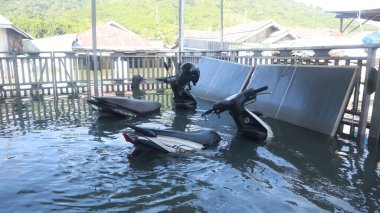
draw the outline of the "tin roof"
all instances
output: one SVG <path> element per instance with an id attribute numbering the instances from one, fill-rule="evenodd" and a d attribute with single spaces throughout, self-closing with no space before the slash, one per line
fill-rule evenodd
<path id="1" fill-rule="evenodd" d="M 60 51 L 72 51 L 72 45 L 75 40 L 76 40 L 77 36 L 76 34 L 63 34 L 65 35 L 60 35 L 31 40 L 27 39 L 23 39 L 23 45 L 27 52 L 31 52 Z"/>
<path id="2" fill-rule="evenodd" d="M 191 30 L 184 30 L 185 37 L 188 38 L 204 39 L 207 40 L 218 40 L 220 36 L 220 33 L 213 31 L 209 31 Z"/>
<path id="3" fill-rule="evenodd" d="M 288 30 L 282 30 L 280 26 L 276 23 L 273 21 L 263 21 L 259 22 L 255 22 L 244 24 L 242 24 L 236 25 L 226 29 L 224 35 L 224 41 L 229 42 L 234 42 L 243 43 L 247 40 L 253 36 L 257 35 L 259 33 L 271 28 L 273 29 L 273 33 L 270 34 L 266 39 L 270 37 L 273 42 L 274 42 L 283 38 L 287 36 L 289 36 L 289 38 L 295 39 L 296 37 Z"/>
<path id="4" fill-rule="evenodd" d="M 224 30 L 223 35 L 223 41 L 233 43 L 246 43 L 249 38 L 253 37 L 264 31 L 265 31 L 271 28 L 273 32 L 269 33 L 266 38 L 262 38 L 267 42 L 276 42 L 282 39 L 287 37 L 291 39 L 296 39 L 296 36 L 292 34 L 289 30 L 282 30 L 280 26 L 273 21 L 262 21 L 260 22 L 253 22 L 245 24 L 241 24 L 233 26 Z M 185 30 L 185 39 L 193 39 L 213 41 L 220 41 L 220 33 L 213 31 L 203 31 L 189 30 Z"/>
<path id="5" fill-rule="evenodd" d="M 376 8 L 378 9 L 359 10 L 347 11 L 333 11 L 331 12 L 336 14 L 336 18 L 358 18 L 375 21 L 380 21 L 380 8 Z"/>
<path id="6" fill-rule="evenodd" d="M 3 16 L 0 13 L 0 28 L 6 29 L 10 29 L 13 30 L 21 35 L 25 38 L 28 39 L 32 39 L 32 37 L 28 34 L 22 30 L 18 28 L 11 22 Z"/>
<path id="7" fill-rule="evenodd" d="M 155 49 L 154 45 L 148 40 L 127 29 L 119 24 L 111 21 L 106 23 L 97 25 L 96 27 L 97 43 L 97 49 L 112 50 L 150 50 Z M 75 47 L 79 49 L 87 49 L 92 49 L 92 28 L 82 33 L 78 34 L 78 43 L 79 45 Z"/>

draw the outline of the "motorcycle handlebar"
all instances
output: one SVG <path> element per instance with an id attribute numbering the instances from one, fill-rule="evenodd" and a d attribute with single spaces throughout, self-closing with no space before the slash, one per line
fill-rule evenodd
<path id="1" fill-rule="evenodd" d="M 214 104 L 211 109 L 208 110 L 201 115 L 204 116 L 206 115 L 214 112 L 218 114 L 224 112 L 224 111 L 229 109 L 230 107 L 230 102 L 225 100 L 223 101 L 221 101 Z"/>
<path id="2" fill-rule="evenodd" d="M 260 88 L 259 88 L 255 90 L 254 90 L 256 94 L 266 90 L 268 89 L 268 86 L 264 86 Z"/>
<path id="3" fill-rule="evenodd" d="M 229 101 L 233 102 L 239 100 L 241 100 L 242 97 L 245 97 L 245 101 L 242 102 L 245 102 L 254 99 L 255 99 L 257 94 L 268 89 L 268 86 L 264 86 L 257 89 L 255 89 L 251 88 L 247 89 Z"/>
<path id="4" fill-rule="evenodd" d="M 256 98 L 256 94 L 257 94 L 268 89 L 268 86 L 264 86 L 254 90 L 253 88 L 248 89 L 231 99 L 227 101 L 228 100 L 225 100 L 215 103 L 212 108 L 208 110 L 202 114 L 202 117 L 209 114 L 213 112 L 218 113 L 218 114 L 230 109 L 230 107 L 234 104 L 243 104 L 243 105 L 248 101 Z"/>
<path id="5" fill-rule="evenodd" d="M 203 115 L 200 115 L 203 117 L 213 112 L 213 109 L 210 109 L 205 112 L 201 114 Z"/>

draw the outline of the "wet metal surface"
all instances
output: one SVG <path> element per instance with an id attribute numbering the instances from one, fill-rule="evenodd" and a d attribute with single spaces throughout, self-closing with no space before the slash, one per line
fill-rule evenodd
<path id="1" fill-rule="evenodd" d="M 242 91 L 252 72 L 253 67 L 245 65 L 236 63 L 207 57 L 203 57 L 197 65 L 199 68 L 202 76 L 199 80 L 196 86 L 192 88 L 191 92 L 195 97 L 199 97 L 205 100 L 216 101 L 220 101 L 234 94 Z"/>
<path id="2" fill-rule="evenodd" d="M 271 94 L 261 95 L 256 102 L 252 104 L 249 108 L 258 110 L 273 118 L 329 135 L 335 135 L 345 109 L 351 94 L 356 71 L 356 67 L 339 67 L 317 66 L 296 66 L 274 65 L 258 65 L 249 83 L 248 88 L 256 88 L 267 85 L 269 88 L 267 92 L 271 92 Z"/>
<path id="3" fill-rule="evenodd" d="M 215 115 L 208 116 L 207 122 L 199 116 L 213 103 L 201 102 L 198 109 L 194 111 L 172 111 L 170 101 L 171 93 L 145 93 L 142 98 L 159 101 L 164 105 L 160 113 L 132 120 L 109 117 L 99 117 L 97 112 L 92 111 L 83 98 L 72 99 L 66 96 L 57 98 L 45 97 L 39 101 L 26 98 L 19 100 L 9 99 L 0 101 L 0 207 L 3 212 L 47 212 L 56 210 L 73 212 L 104 211 L 158 212 L 162 211 L 201 212 L 321 212 L 327 211 L 368 212 L 379 211 L 380 201 L 380 162 L 378 149 L 368 141 L 359 142 L 323 135 L 280 122 L 266 119 L 273 129 L 275 137 L 267 143 L 259 144 L 247 140 L 235 134 L 236 128 L 228 113 L 222 113 L 220 119 Z M 219 145 L 208 149 L 190 153 L 172 154 L 149 153 L 131 157 L 133 146 L 125 142 L 120 133 L 126 122 L 145 126 L 189 131 L 199 129 L 214 128 L 223 138 Z"/>

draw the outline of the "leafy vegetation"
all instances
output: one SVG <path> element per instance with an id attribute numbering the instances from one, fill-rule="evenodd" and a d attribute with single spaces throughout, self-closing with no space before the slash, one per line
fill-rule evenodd
<path id="1" fill-rule="evenodd" d="M 0 14 L 8 18 L 17 26 L 37 38 L 68 33 L 78 33 L 91 28 L 91 0 L 85 0 L 4 0 L 0 0 Z M 174 43 L 178 30 L 178 0 L 97 0 L 97 23 L 102 23 L 108 21 L 115 21 L 129 29 L 149 39 L 164 39 L 166 43 Z M 324 28 L 338 29 L 339 23 L 333 14 L 325 13 L 319 8 L 314 8 L 298 2 L 287 0 L 229 0 L 224 2 L 224 28 L 246 22 L 265 20 L 273 20 L 285 27 Z M 185 29 L 206 30 L 220 30 L 220 0 L 185 0 Z"/>

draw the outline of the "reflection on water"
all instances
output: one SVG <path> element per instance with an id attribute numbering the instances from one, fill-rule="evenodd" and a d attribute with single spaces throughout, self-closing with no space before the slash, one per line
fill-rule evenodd
<path id="1" fill-rule="evenodd" d="M 77 98 L 62 96 L 58 98 L 50 97 L 34 100 L 28 98 L 20 99 L 6 99 L 0 102 L 0 207 L 5 212 L 25 212 L 63 210 L 79 212 L 90 211 L 145 211 L 152 212 L 167 211 L 232 212 L 236 211 L 253 212 L 345 211 L 350 212 L 372 212 L 379 211 L 380 201 L 380 156 L 376 144 L 365 141 L 359 142 L 345 139 L 326 136 L 284 123 L 266 119 L 273 129 L 275 137 L 271 141 L 258 144 L 236 135 L 236 128 L 228 113 L 222 113 L 220 119 L 215 115 L 204 118 L 200 116 L 212 103 L 200 101 L 198 109 L 191 111 L 172 109 L 171 94 L 167 92 L 140 94 L 136 97 L 162 102 L 163 108 L 159 113 L 135 119 L 100 116 L 88 106 L 84 98 Z M 222 140 L 218 146 L 192 153 L 173 154 L 147 153 L 132 157 L 133 146 L 125 142 L 120 133 L 125 127 L 125 123 L 184 131 L 208 128 L 214 129 L 222 136 Z"/>
<path id="2" fill-rule="evenodd" d="M 172 121 L 172 129 L 179 131 L 187 131 L 191 129 L 191 126 L 192 122 L 191 121 L 191 117 L 195 116 L 196 112 L 196 110 L 194 109 L 176 109 L 174 112 L 175 115 Z"/>

